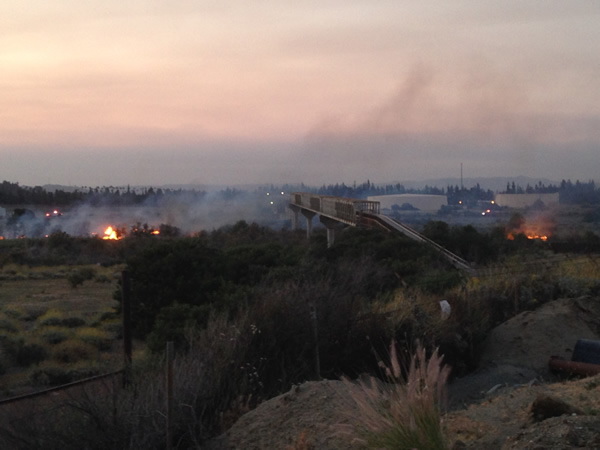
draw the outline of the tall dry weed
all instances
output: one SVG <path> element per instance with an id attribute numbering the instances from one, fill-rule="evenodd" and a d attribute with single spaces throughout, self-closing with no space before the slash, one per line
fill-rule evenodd
<path id="1" fill-rule="evenodd" d="M 365 381 L 360 381 L 357 388 L 348 378 L 343 381 L 348 384 L 357 408 L 352 415 L 352 421 L 367 445 L 377 448 L 396 449 L 448 449 L 441 422 L 441 406 L 450 369 L 442 363 L 443 358 L 436 349 L 428 360 L 425 348 L 419 344 L 413 354 L 405 379 L 402 378 L 401 364 L 398 360 L 395 346 L 393 342 L 390 351 L 391 363 L 386 367 L 387 383 L 372 377 Z"/>

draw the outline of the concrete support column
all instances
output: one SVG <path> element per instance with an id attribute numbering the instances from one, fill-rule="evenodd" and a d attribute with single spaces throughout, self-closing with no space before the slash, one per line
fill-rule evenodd
<path id="1" fill-rule="evenodd" d="M 292 224 L 292 230 L 294 231 L 298 229 L 298 213 L 299 213 L 301 209 L 299 206 L 290 204 L 291 205 L 288 205 L 291 210 L 293 214 L 292 217 L 292 221 L 291 226 Z"/>
<path id="2" fill-rule="evenodd" d="M 337 229 L 342 229 L 345 225 L 338 221 L 324 216 L 320 216 L 320 221 L 326 227 L 327 231 L 327 245 L 329 249 L 335 241 L 335 233 Z"/>
<path id="3" fill-rule="evenodd" d="M 333 244 L 335 240 L 335 228 L 327 228 L 327 247 L 330 248 Z"/>
<path id="4" fill-rule="evenodd" d="M 301 213 L 306 219 L 307 238 L 309 238 L 312 233 L 312 220 L 316 213 L 302 208 Z"/>

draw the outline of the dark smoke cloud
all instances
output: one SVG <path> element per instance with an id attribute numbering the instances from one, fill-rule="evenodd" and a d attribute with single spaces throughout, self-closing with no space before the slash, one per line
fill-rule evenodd
<path id="1" fill-rule="evenodd" d="M 513 176 L 521 174 L 559 178 L 582 178 L 598 176 L 588 167 L 595 159 L 594 155 L 600 141 L 600 119 L 595 115 L 586 116 L 536 111 L 532 106 L 525 81 L 512 75 L 476 65 L 463 79 L 446 81 L 442 72 L 418 63 L 388 100 L 358 116 L 337 117 L 317 124 L 306 137 L 304 151 L 301 157 L 306 166 L 310 164 L 315 172 L 319 170 L 318 160 L 324 169 L 337 164 L 347 177 L 394 180 L 445 176 L 456 173 L 461 163 L 465 163 L 473 176 Z"/>

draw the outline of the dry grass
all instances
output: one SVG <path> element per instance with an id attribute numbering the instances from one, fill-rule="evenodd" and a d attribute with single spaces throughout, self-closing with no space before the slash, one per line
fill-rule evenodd
<path id="1" fill-rule="evenodd" d="M 0 344 L 0 384 L 3 389 L 1 396 L 9 396 L 23 391 L 27 385 L 34 389 L 30 375 L 32 368 L 22 365 L 7 353 L 6 346 L 12 343 L 8 339 L 22 339 L 25 345 L 34 343 L 44 348 L 49 358 L 53 356 L 65 364 L 64 370 L 72 370 L 71 364 L 87 360 L 90 364 L 107 361 L 106 372 L 116 369 L 114 360 L 122 358 L 109 358 L 103 352 L 97 362 L 98 350 L 120 352 L 121 348 L 112 345 L 121 325 L 111 318 L 109 323 L 101 318 L 117 304 L 113 298 L 121 267 L 110 267 L 92 266 L 98 275 L 110 280 L 106 282 L 86 281 L 76 289 L 72 288 L 65 277 L 74 267 L 61 266 L 51 267 L 30 267 L 11 264 L 0 267 L 0 334 L 6 338 Z M 93 323 L 99 327 L 98 331 L 84 326 Z"/>
<path id="2" fill-rule="evenodd" d="M 101 329 L 90 327 L 83 327 L 76 330 L 75 334 L 79 339 L 88 344 L 92 345 L 101 351 L 108 351 L 112 346 L 112 342 L 113 336 Z"/>
<path id="3" fill-rule="evenodd" d="M 72 289 L 65 277 L 72 268 L 61 267 L 47 267 L 29 268 L 25 266 L 10 265 L 3 267 L 0 271 L 0 309 L 6 310 L 26 311 L 32 309 L 42 310 L 54 309 L 65 311 L 73 311 L 85 314 L 89 314 L 110 309 L 116 304 L 112 297 L 122 268 L 118 267 L 107 268 L 94 266 L 98 276 L 103 275 L 109 279 L 110 283 L 90 281 L 86 281 L 76 289 Z"/>
<path id="4" fill-rule="evenodd" d="M 405 381 L 402 377 L 402 368 L 396 353 L 395 345 L 392 344 L 390 352 L 390 364 L 385 367 L 389 383 L 382 383 L 373 377 L 367 381 L 359 381 L 359 389 L 354 388 L 350 390 L 358 408 L 351 420 L 365 437 L 365 443 L 376 448 L 403 449 L 447 449 L 447 441 L 442 430 L 440 406 L 450 369 L 442 364 L 443 357 L 438 354 L 437 349 L 427 360 L 426 349 L 419 345 L 413 354 Z M 351 388 L 354 384 L 346 379 Z"/>

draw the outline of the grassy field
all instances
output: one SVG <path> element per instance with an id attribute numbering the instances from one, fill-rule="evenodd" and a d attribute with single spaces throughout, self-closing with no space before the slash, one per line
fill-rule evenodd
<path id="1" fill-rule="evenodd" d="M 31 267 L 15 265 L 5 265 L 0 271 L 0 397 L 7 397 L 34 389 L 55 385 L 119 368 L 122 360 L 120 336 L 121 332 L 121 320 L 113 311 L 117 303 L 113 297 L 123 267 L 79 266 Z"/>
<path id="2" fill-rule="evenodd" d="M 0 270 L 0 306 L 2 310 L 14 308 L 29 309 L 45 309 L 58 308 L 82 314 L 88 315 L 109 310 L 116 304 L 112 297 L 118 281 L 122 267 L 112 267 L 90 266 L 94 273 L 94 279 L 75 288 L 71 286 L 67 278 L 71 273 L 81 268 L 64 266 L 52 267 L 36 267 L 32 268 L 14 265 L 8 265 Z"/>

